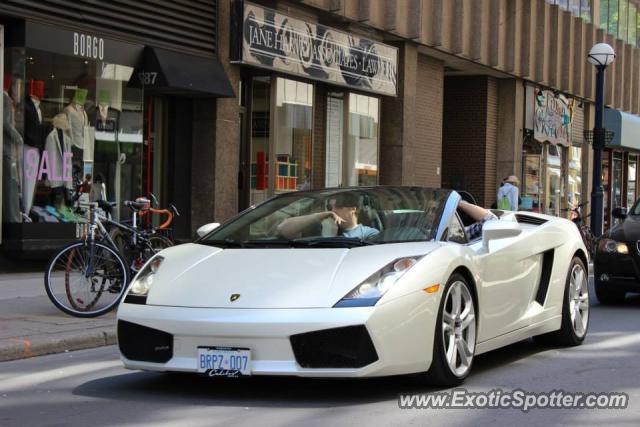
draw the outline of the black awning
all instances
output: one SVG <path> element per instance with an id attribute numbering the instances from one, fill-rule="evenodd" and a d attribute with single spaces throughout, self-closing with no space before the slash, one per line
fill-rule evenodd
<path id="1" fill-rule="evenodd" d="M 136 87 L 155 92 L 174 94 L 202 95 L 220 97 L 234 97 L 235 95 L 232 87 L 220 62 L 216 59 L 184 54 L 179 52 L 153 47 L 145 47 L 144 51 L 140 60 L 129 83 L 129 87 Z"/>

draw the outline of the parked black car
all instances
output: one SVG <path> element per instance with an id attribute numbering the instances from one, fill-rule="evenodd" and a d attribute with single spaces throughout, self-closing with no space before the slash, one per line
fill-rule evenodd
<path id="1" fill-rule="evenodd" d="M 638 199 L 627 214 L 626 208 L 614 208 L 611 216 L 624 220 L 603 234 L 598 243 L 594 261 L 594 276 L 596 296 L 602 304 L 614 304 L 623 302 L 626 292 L 640 292 L 640 199 Z"/>

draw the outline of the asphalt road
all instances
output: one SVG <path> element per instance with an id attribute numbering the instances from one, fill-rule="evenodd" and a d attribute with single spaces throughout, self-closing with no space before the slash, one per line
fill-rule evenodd
<path id="1" fill-rule="evenodd" d="M 529 340 L 477 357 L 472 374 L 463 386 L 471 391 L 507 390 L 522 389 L 533 392 L 550 392 L 558 389 L 583 392 L 624 392 L 630 395 L 627 409 L 533 409 L 525 413 L 518 409 L 398 409 L 398 392 L 435 393 L 437 389 L 418 384 L 405 377 L 354 381 L 256 377 L 242 380 L 211 380 L 201 377 L 127 371 L 121 367 L 115 346 L 0 363 L 0 426 L 214 426 L 258 426 L 409 425 L 430 426 L 525 425 L 640 426 L 640 296 L 629 297 L 624 306 L 612 308 L 592 304 L 590 332 L 583 346 L 565 349 L 541 347 Z"/>

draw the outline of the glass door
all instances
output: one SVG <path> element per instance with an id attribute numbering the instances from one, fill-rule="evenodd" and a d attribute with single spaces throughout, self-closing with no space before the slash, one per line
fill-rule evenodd
<path id="1" fill-rule="evenodd" d="M 636 189 L 637 167 L 637 155 L 628 155 L 628 161 L 627 184 L 626 205 L 629 210 L 632 207 L 636 199 Z"/>
<path id="2" fill-rule="evenodd" d="M 357 94 L 349 93 L 349 102 L 348 143 L 346 152 L 347 178 L 347 186 L 365 186 L 376 185 L 378 180 L 378 150 L 379 128 L 379 102 L 378 98 Z"/>
<path id="3" fill-rule="evenodd" d="M 354 93 L 329 93 L 327 97 L 327 105 L 325 173 L 325 185 L 329 187 L 350 186 L 365 186 L 376 185 L 378 181 L 379 143 L 379 112 L 380 102 L 378 98 Z"/>
<path id="4" fill-rule="evenodd" d="M 342 186 L 343 181 L 343 159 L 344 135 L 344 94 L 340 93 L 329 93 L 327 97 L 326 140 L 325 179 L 325 187 L 329 188 Z"/>

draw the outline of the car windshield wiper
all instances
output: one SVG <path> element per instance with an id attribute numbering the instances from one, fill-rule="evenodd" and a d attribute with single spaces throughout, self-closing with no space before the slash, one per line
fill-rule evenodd
<path id="1" fill-rule="evenodd" d="M 283 239 L 249 240 L 239 241 L 227 238 L 223 240 L 205 240 L 197 243 L 213 246 L 227 248 L 251 248 L 274 247 L 349 247 L 353 247 L 373 245 L 378 243 L 356 238 L 336 237 L 317 237 L 315 238 Z"/>
<path id="2" fill-rule="evenodd" d="M 211 246 L 221 247 L 228 248 L 249 248 L 254 247 L 253 242 L 247 241 L 238 241 L 228 238 L 223 240 L 202 240 L 197 243 L 199 243 Z"/>
<path id="3" fill-rule="evenodd" d="M 294 239 L 290 241 L 292 245 L 303 247 L 353 247 L 373 245 L 377 244 L 377 243 L 369 241 L 363 239 L 342 237 L 317 237 L 315 238 L 304 238 Z"/>

